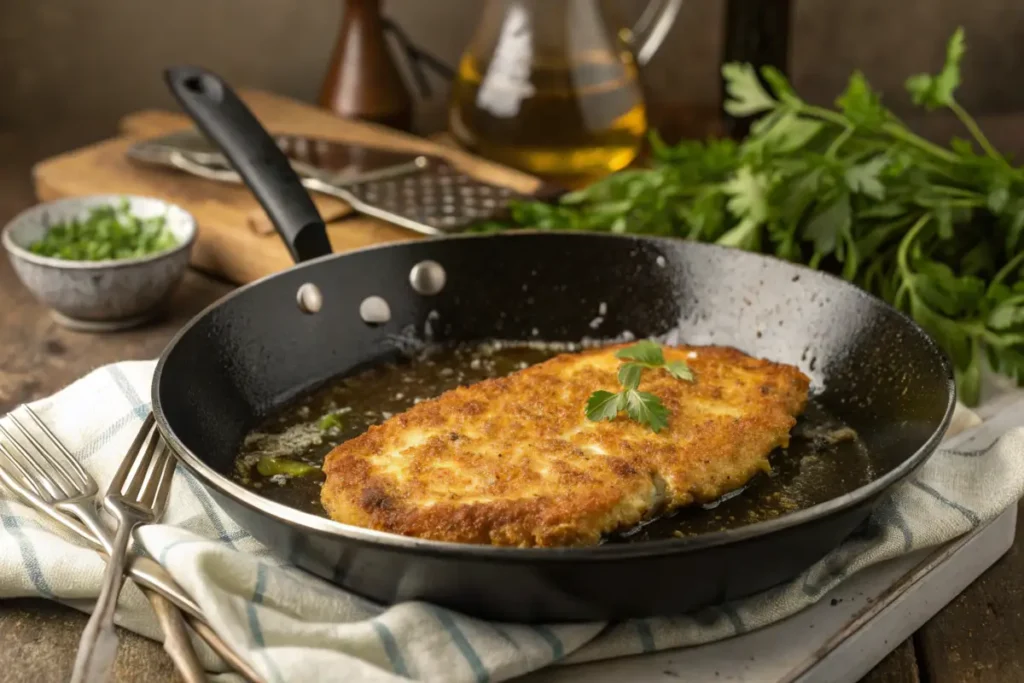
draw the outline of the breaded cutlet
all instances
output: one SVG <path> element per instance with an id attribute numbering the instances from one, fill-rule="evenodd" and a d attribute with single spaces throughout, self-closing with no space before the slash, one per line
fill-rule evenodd
<path id="1" fill-rule="evenodd" d="M 598 543 L 602 537 L 676 508 L 712 501 L 748 482 L 756 473 L 769 470 L 768 456 L 774 448 L 788 446 L 791 430 L 808 399 L 809 379 L 796 367 L 755 358 L 728 347 L 664 347 L 665 361 L 684 360 L 693 371 L 695 382 L 684 381 L 658 370 L 644 371 L 639 390 L 655 394 L 669 411 L 668 426 L 657 433 L 622 414 L 611 421 L 591 422 L 585 415 L 586 400 L 596 390 L 618 391 L 617 372 L 622 362 L 614 354 L 625 345 L 615 345 L 560 355 L 510 375 L 454 389 L 414 406 L 331 450 L 325 461 L 321 500 L 330 517 L 340 522 L 403 535 L 443 541 L 521 547 L 584 546 Z"/>

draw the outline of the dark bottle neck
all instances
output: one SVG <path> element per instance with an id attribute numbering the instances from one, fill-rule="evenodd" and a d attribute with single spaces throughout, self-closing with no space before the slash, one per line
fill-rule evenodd
<path id="1" fill-rule="evenodd" d="M 773 66 L 788 76 L 790 37 L 790 24 L 792 0 L 727 0 L 722 63 L 733 62 L 749 62 L 759 69 L 763 66 Z M 737 139 L 746 135 L 754 117 L 736 118 L 723 113 L 726 134 Z M 724 100 L 725 93 L 723 80 L 721 94 Z"/>

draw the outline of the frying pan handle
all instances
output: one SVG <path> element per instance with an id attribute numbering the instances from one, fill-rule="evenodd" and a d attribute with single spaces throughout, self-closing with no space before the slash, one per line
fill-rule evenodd
<path id="1" fill-rule="evenodd" d="M 165 79 L 174 96 L 203 133 L 218 146 L 257 198 L 286 244 L 294 260 L 303 261 L 332 253 L 324 223 L 317 209 L 286 157 L 269 134 L 229 86 L 217 75 L 197 67 L 181 66 L 165 70 Z"/>

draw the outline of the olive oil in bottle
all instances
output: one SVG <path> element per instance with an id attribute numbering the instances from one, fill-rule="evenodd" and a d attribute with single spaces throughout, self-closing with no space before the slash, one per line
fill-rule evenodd
<path id="1" fill-rule="evenodd" d="M 460 144 L 498 162 L 541 176 L 573 178 L 598 177 L 626 167 L 637 155 L 647 128 L 645 107 L 635 82 L 635 67 L 619 64 L 594 62 L 574 65 L 570 71 L 561 66 L 534 65 L 529 96 L 525 96 L 515 84 L 488 82 L 471 55 L 462 60 L 450 117 L 450 131 Z"/>
<path id="2" fill-rule="evenodd" d="M 637 156 L 647 130 L 647 116 L 634 57 L 623 41 L 608 31 L 595 0 L 516 1 L 491 0 L 485 6 L 480 28 L 460 62 L 449 111 L 449 131 L 458 143 L 482 156 L 537 175 L 571 184 L 582 183 L 626 167 Z"/>

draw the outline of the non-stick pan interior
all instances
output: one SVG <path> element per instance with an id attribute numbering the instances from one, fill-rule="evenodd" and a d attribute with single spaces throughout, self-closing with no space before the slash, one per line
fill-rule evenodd
<path id="1" fill-rule="evenodd" d="M 269 411 L 324 381 L 393 354 L 412 341 L 465 341 L 491 339 L 579 340 L 655 336 L 682 343 L 731 345 L 756 356 L 797 365 L 811 377 L 818 402 L 860 433 L 878 477 L 902 463 L 931 438 L 951 408 L 951 371 L 937 347 L 904 316 L 838 279 L 749 253 L 681 241 L 610 236 L 533 233 L 410 242 L 328 258 L 298 267 L 238 291 L 187 327 L 165 357 L 154 383 L 156 409 L 176 437 L 208 465 L 228 473 L 247 429 Z M 445 287 L 435 295 L 419 294 L 409 281 L 412 268 L 425 261 L 434 261 L 445 270 Z M 387 322 L 372 325 L 361 319 L 360 306 L 371 295 L 385 299 L 391 316 Z M 297 304 L 297 291 L 305 284 L 314 284 L 323 296 L 317 313 L 304 313 Z"/>

